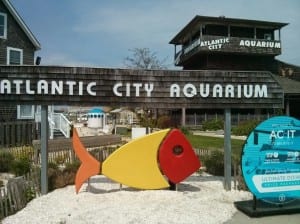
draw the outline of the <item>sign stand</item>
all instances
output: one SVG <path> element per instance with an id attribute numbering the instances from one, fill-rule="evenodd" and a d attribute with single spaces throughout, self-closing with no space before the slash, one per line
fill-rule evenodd
<path id="1" fill-rule="evenodd" d="M 296 200 L 290 203 L 286 204 L 274 204 L 268 203 L 258 199 L 254 196 L 253 195 L 253 200 L 243 201 L 234 202 L 236 208 L 250 217 L 259 217 L 275 215 L 291 214 L 300 213 L 300 200 Z"/>
<path id="2" fill-rule="evenodd" d="M 44 195 L 48 193 L 48 173 L 47 175 L 48 167 L 48 121 L 48 106 L 46 105 L 42 105 L 41 108 L 41 191 L 42 195 Z"/>
<path id="3" fill-rule="evenodd" d="M 257 199 L 255 195 L 253 195 L 253 210 L 256 210 L 257 204 Z"/>
<path id="4" fill-rule="evenodd" d="M 243 148 L 241 163 L 242 171 L 245 182 L 249 190 L 254 195 L 252 200 L 236 202 L 235 206 L 240 210 L 249 216 L 254 217 L 284 214 L 300 213 L 300 152 L 299 148 L 300 140 L 300 121 L 292 117 L 284 116 L 277 116 L 268 119 L 260 123 L 249 135 Z"/>

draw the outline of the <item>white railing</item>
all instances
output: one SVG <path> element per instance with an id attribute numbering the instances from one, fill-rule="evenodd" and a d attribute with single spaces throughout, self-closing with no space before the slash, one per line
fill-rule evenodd
<path id="1" fill-rule="evenodd" d="M 70 138 L 70 136 L 71 122 L 61 113 L 59 113 L 49 112 L 48 118 L 50 135 L 50 139 L 53 139 L 54 135 L 54 131 L 58 131 L 62 133 L 66 138 Z M 39 110 L 35 115 L 35 121 L 37 122 L 41 122 L 41 114 Z"/>
<path id="2" fill-rule="evenodd" d="M 51 119 L 54 123 L 54 125 L 53 129 L 56 130 L 60 131 L 66 138 L 70 138 L 70 136 L 71 122 L 61 113 L 52 113 L 51 115 Z"/>
<path id="3" fill-rule="evenodd" d="M 50 135 L 49 138 L 52 139 L 54 138 L 54 134 L 55 122 L 51 119 L 52 118 L 48 116 L 48 120 L 49 126 Z"/>

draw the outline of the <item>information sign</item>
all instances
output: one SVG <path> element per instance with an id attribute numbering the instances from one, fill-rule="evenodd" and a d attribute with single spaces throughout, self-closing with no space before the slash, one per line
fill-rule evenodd
<path id="1" fill-rule="evenodd" d="M 257 198 L 270 203 L 281 204 L 288 203 L 297 199 L 300 199 L 300 121 L 294 118 L 286 116 L 276 116 L 278 117 L 273 117 L 259 124 L 249 135 L 243 149 L 242 156 L 242 170 L 245 181 L 249 189 Z"/>

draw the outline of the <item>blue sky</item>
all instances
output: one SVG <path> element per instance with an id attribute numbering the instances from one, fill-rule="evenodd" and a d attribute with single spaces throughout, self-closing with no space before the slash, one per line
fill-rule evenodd
<path id="1" fill-rule="evenodd" d="M 277 58 L 292 64 L 300 65 L 300 0 L 193 0 L 125 0 L 121 1 L 109 0 L 10 0 L 20 15 L 41 44 L 42 49 L 35 54 L 42 57 L 41 65 L 91 66 L 100 67 L 124 67 L 124 58 L 130 55 L 129 49 L 138 48 L 147 48 L 156 53 L 159 59 L 167 58 L 166 64 L 173 69 L 173 62 L 174 46 L 167 43 L 196 15 L 211 16 L 218 16 L 223 15 L 227 17 L 290 23 L 281 30 L 282 48 L 282 55 Z"/>

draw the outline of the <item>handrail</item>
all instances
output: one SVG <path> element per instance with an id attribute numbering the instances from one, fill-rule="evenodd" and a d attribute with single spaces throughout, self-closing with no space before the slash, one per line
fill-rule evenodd
<path id="1" fill-rule="evenodd" d="M 53 130 L 56 130 L 61 132 L 66 138 L 70 138 L 70 132 L 72 123 L 68 120 L 64 114 L 60 113 L 49 113 L 48 118 L 49 126 L 50 130 L 51 138 L 53 138 Z M 41 118 L 41 114 L 40 113 L 36 113 L 35 118 L 36 122 L 40 122 Z"/>
<path id="2" fill-rule="evenodd" d="M 53 113 L 52 116 L 53 120 L 55 123 L 54 129 L 58 130 L 63 133 L 66 138 L 69 138 L 70 136 L 71 123 L 66 117 L 66 116 L 61 113 Z"/>

